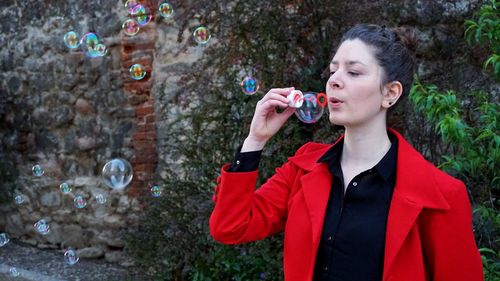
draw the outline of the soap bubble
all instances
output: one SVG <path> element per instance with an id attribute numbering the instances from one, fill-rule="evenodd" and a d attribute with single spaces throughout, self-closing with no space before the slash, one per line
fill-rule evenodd
<path id="1" fill-rule="evenodd" d="M 63 40 L 64 40 L 64 44 L 70 49 L 75 49 L 79 47 L 80 45 L 79 37 L 77 33 L 73 31 L 72 31 L 65 33 Z"/>
<path id="2" fill-rule="evenodd" d="M 103 44 L 99 44 L 96 46 L 96 50 L 99 55 L 100 57 L 101 55 L 101 57 L 106 55 L 107 53 L 107 47 Z"/>
<path id="3" fill-rule="evenodd" d="M 72 189 L 71 188 L 68 183 L 64 182 L 65 183 L 61 183 L 59 187 L 63 194 L 67 194 L 71 192 Z"/>
<path id="4" fill-rule="evenodd" d="M 76 264 L 79 260 L 79 258 L 77 255 L 76 251 L 70 248 L 69 249 L 65 251 L 64 256 L 65 261 L 68 265 L 72 265 Z"/>
<path id="5" fill-rule="evenodd" d="M 122 189 L 126 187 L 131 181 L 133 177 L 133 172 L 132 167 L 129 162 L 123 159 L 117 158 L 113 159 L 105 164 L 102 170 L 102 178 L 105 184 L 114 189 Z"/>
<path id="6" fill-rule="evenodd" d="M 25 199 L 24 196 L 23 196 L 20 194 L 16 194 L 14 198 L 15 204 L 19 205 L 23 203 L 24 203 Z"/>
<path id="7" fill-rule="evenodd" d="M 74 199 L 74 204 L 76 208 L 81 209 L 85 207 L 86 207 L 87 203 L 83 195 L 76 195 Z"/>
<path id="8" fill-rule="evenodd" d="M 207 28 L 203 26 L 199 26 L 201 27 L 197 27 L 193 32 L 193 37 L 195 41 L 199 44 L 204 44 L 208 43 L 208 42 L 211 37 L 211 35 Z"/>
<path id="9" fill-rule="evenodd" d="M 39 234 L 43 235 L 47 235 L 50 231 L 50 227 L 48 223 L 44 220 L 42 219 L 40 220 L 34 224 L 35 229 Z"/>
<path id="10" fill-rule="evenodd" d="M 122 25 L 123 32 L 128 36 L 133 36 L 137 34 L 140 30 L 140 26 L 136 20 L 132 19 L 126 19 Z"/>
<path id="11" fill-rule="evenodd" d="M 160 16 L 165 17 L 163 18 L 168 18 L 172 17 L 174 13 L 174 9 L 173 9 L 172 5 L 167 2 L 164 2 L 160 4 L 158 9 L 159 11 Z"/>
<path id="12" fill-rule="evenodd" d="M 138 6 L 138 1 L 136 0 L 128 0 L 127 2 L 126 0 L 125 6 L 129 12 L 133 7 L 135 7 L 137 4 Z"/>
<path id="13" fill-rule="evenodd" d="M 259 87 L 258 83 L 253 77 L 249 76 L 245 78 L 244 79 L 241 83 L 241 87 L 244 94 L 245 93 L 247 95 L 252 95 L 256 93 L 258 91 Z"/>
<path id="14" fill-rule="evenodd" d="M 102 55 L 101 54 L 98 50 L 98 45 L 101 44 L 99 36 L 96 34 L 91 32 L 87 32 L 81 39 L 80 42 L 80 46 L 83 52 L 87 57 L 92 58 L 100 57 Z"/>
<path id="15" fill-rule="evenodd" d="M 150 187 L 151 195 L 156 198 L 160 197 L 163 191 L 163 188 L 160 186 L 155 184 Z"/>
<path id="16" fill-rule="evenodd" d="M 308 92 L 303 93 L 304 97 L 303 99 L 303 103 L 301 107 L 296 109 L 295 113 L 299 120 L 305 123 L 314 123 L 318 121 L 323 114 L 324 110 L 324 102 L 326 102 L 326 98 L 323 93 Z"/>
<path id="17" fill-rule="evenodd" d="M 152 14 L 150 12 L 148 8 L 142 5 L 139 4 L 135 6 L 130 10 L 130 15 L 134 17 L 138 24 L 142 27 L 146 25 L 150 22 L 152 18 Z"/>
<path id="18" fill-rule="evenodd" d="M 9 269 L 9 273 L 11 277 L 16 277 L 20 276 L 20 272 L 14 267 L 12 267 Z"/>
<path id="19" fill-rule="evenodd" d="M 2 247 L 6 245 L 10 240 L 8 235 L 5 233 L 0 233 L 0 247 Z"/>
<path id="20" fill-rule="evenodd" d="M 40 177 L 44 174 L 44 170 L 43 169 L 39 164 L 35 164 L 32 168 L 32 173 L 33 171 L 34 176 L 39 177 Z"/>
<path id="21" fill-rule="evenodd" d="M 100 204 L 101 204 L 101 205 L 106 203 L 107 199 L 106 198 L 103 194 L 97 194 L 95 197 L 96 201 Z"/>
<path id="22" fill-rule="evenodd" d="M 133 64 L 129 69 L 130 74 L 131 78 L 135 80 L 139 80 L 143 79 L 146 75 L 146 72 L 144 67 L 140 64 Z"/>

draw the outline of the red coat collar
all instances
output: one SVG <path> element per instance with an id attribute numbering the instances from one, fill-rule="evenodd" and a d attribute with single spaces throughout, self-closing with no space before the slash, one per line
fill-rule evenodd
<path id="1" fill-rule="evenodd" d="M 418 152 L 394 129 L 387 129 L 398 138 L 398 149 L 396 182 L 392 199 L 387 223 L 383 280 L 387 279 L 389 271 L 410 230 L 415 223 L 420 212 L 425 208 L 448 210 L 450 207 L 435 178 L 436 168 Z M 310 143 L 304 148 L 304 152 L 288 159 L 307 173 L 301 178 L 302 187 L 312 226 L 314 255 L 316 253 L 323 225 L 327 202 L 331 187 L 332 178 L 326 163 L 317 163 L 317 160 L 333 145 Z M 343 134 L 334 144 L 344 137 Z"/>
<path id="2" fill-rule="evenodd" d="M 398 148 L 396 190 L 410 201 L 427 208 L 448 210 L 450 207 L 438 186 L 434 176 L 435 167 L 430 163 L 417 151 L 394 129 L 388 128 L 398 139 Z M 307 149 L 304 153 L 289 158 L 289 160 L 302 169 L 309 172 L 324 166 L 324 163 L 317 163 L 318 159 L 337 142 L 344 138 L 343 134 L 332 144 L 309 143 Z"/>

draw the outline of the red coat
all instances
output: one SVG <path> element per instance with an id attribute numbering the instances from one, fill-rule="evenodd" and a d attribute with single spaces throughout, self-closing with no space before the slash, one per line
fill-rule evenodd
<path id="1" fill-rule="evenodd" d="M 475 242 L 472 227 L 471 207 L 465 185 L 460 181 L 446 174 L 427 161 L 396 131 L 388 129 L 398 137 L 397 177 L 387 221 L 383 277 L 383 281 L 484 281 L 481 257 Z M 210 231 L 214 239 L 225 244 L 235 244 L 259 240 L 284 229 L 284 273 L 286 281 L 304 281 L 312 279 L 314 265 L 324 221 L 326 207 L 331 187 L 332 178 L 326 163 L 315 163 L 332 145 L 308 143 L 298 150 L 265 184 L 255 190 L 256 181 L 258 172 L 227 172 L 228 164 L 223 166 L 214 198 L 216 202 L 210 220 Z"/>

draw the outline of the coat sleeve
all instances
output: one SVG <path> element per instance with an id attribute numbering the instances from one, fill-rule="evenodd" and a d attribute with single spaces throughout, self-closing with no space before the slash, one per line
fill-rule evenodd
<path id="1" fill-rule="evenodd" d="M 275 170 L 275 174 L 259 188 L 255 190 L 258 171 L 248 172 L 228 172 L 229 164 L 224 165 L 221 170 L 221 175 L 217 181 L 216 193 L 214 197 L 215 205 L 209 220 L 210 233 L 215 240 L 225 244 L 235 244 L 259 240 L 283 230 L 287 216 L 287 206 L 291 188 L 298 169 L 293 163 L 288 162 Z M 296 155 L 302 153 L 305 149 L 306 144 L 297 151 Z"/>
<path id="2" fill-rule="evenodd" d="M 430 276 L 429 280 L 438 281 L 480 281 L 484 280 L 482 260 L 475 241 L 472 226 L 472 211 L 465 185 L 460 181 L 454 193 L 451 197 L 449 210 L 437 212 L 426 218 L 426 232 L 431 234 L 426 235 L 423 240 L 423 248 L 427 266 Z"/>

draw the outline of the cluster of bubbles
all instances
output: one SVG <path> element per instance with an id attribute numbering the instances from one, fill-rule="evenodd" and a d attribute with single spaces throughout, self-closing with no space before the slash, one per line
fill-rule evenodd
<path id="1" fill-rule="evenodd" d="M 80 49 L 86 57 L 91 58 L 104 57 L 107 53 L 107 48 L 97 34 L 93 32 L 87 32 L 80 38 L 78 34 L 74 31 L 69 31 L 64 35 L 63 40 L 66 47 L 72 50 Z"/>
<path id="2" fill-rule="evenodd" d="M 115 158 L 105 164 L 103 167 L 101 176 L 104 183 L 111 188 L 117 190 L 123 190 L 131 181 L 133 177 L 133 172 L 132 167 L 128 161 L 120 158 Z M 50 233 L 50 225 L 45 219 L 41 219 L 34 223 L 34 228 L 37 233 L 44 236 Z M 74 249 L 68 248 L 64 254 L 64 260 L 69 265 L 75 265 L 79 260 L 77 253 Z M 83 194 L 76 194 L 74 197 L 74 206 L 78 209 L 82 209 L 86 207 L 88 203 Z M 152 197 L 157 198 L 162 196 L 163 188 L 157 184 L 150 184 L 149 188 Z M 32 172 L 35 177 L 41 177 L 46 173 L 40 164 L 35 164 L 32 168 Z M 59 186 L 60 191 L 64 194 L 71 194 L 72 188 L 67 182 L 63 182 Z M 0 233 L 0 247 L 2 247 L 9 243 L 10 239 L 7 233 Z M 95 199 L 98 204 L 102 205 L 106 203 L 107 199 L 105 195 L 101 193 L 95 195 Z M 16 194 L 14 198 L 15 204 L 20 205 L 25 201 L 24 197 L 20 194 Z M 10 270 L 10 276 L 15 277 L 19 276 L 20 272 L 13 266 Z"/>
<path id="3" fill-rule="evenodd" d="M 122 23 L 122 29 L 125 35 L 130 36 L 135 36 L 140 31 L 141 27 L 145 26 L 150 22 L 152 18 L 152 14 L 148 7 L 140 4 L 137 0 L 129 0 L 125 3 L 125 7 L 128 12 L 129 18 Z"/>

